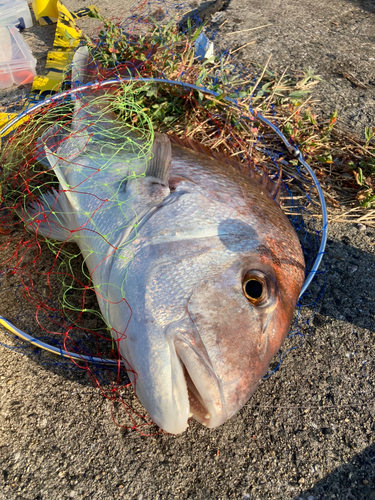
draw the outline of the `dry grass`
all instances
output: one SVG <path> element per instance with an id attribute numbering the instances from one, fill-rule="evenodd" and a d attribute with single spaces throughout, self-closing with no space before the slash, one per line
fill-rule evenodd
<path id="1" fill-rule="evenodd" d="M 103 64 L 103 52 L 109 57 L 108 46 L 116 51 L 116 44 L 121 43 L 122 53 L 116 55 L 117 68 L 123 71 L 121 61 L 144 61 L 137 71 L 142 77 L 159 77 L 194 84 L 219 93 L 220 97 L 214 98 L 205 93 L 187 92 L 183 95 L 176 89 L 158 87 L 152 96 L 140 95 L 144 100 L 144 107 L 152 118 L 155 128 L 197 140 L 207 146 L 272 173 L 276 173 L 281 164 L 285 181 L 290 183 L 296 175 L 297 161 L 290 156 L 279 139 L 256 118 L 257 112 L 276 123 L 287 138 L 303 152 L 306 160 L 315 171 L 324 192 L 331 220 L 346 222 L 359 222 L 375 227 L 375 146 L 373 142 L 374 129 L 365 129 L 366 140 L 362 140 L 339 128 L 336 123 L 338 114 L 333 113 L 328 121 L 321 121 L 314 113 L 314 103 L 311 93 L 315 85 L 319 84 L 320 78 L 309 70 L 300 73 L 280 74 L 269 67 L 270 58 L 257 75 L 237 63 L 232 54 L 225 53 L 208 61 L 199 61 L 194 55 L 194 41 L 202 28 L 189 25 L 185 34 L 180 31 L 176 20 L 156 21 L 150 18 L 139 29 L 139 38 L 133 30 L 132 38 L 121 30 L 118 23 L 106 20 L 98 38 L 86 42 L 90 44 L 95 59 L 100 62 L 99 74 L 106 77 L 106 69 L 112 64 Z M 312 208 L 317 201 L 315 189 L 311 191 L 309 180 L 301 171 L 299 187 L 294 184 L 295 189 L 309 192 Z M 236 104 L 229 104 L 224 97 L 236 99 Z M 152 57 L 146 56 L 151 47 L 153 52 Z M 254 110 L 255 114 L 250 113 L 249 106 Z"/>
<path id="2" fill-rule="evenodd" d="M 188 25 L 184 33 L 179 28 L 178 19 L 145 19 L 124 31 L 119 21 L 104 20 L 96 13 L 103 23 L 95 38 L 84 37 L 95 62 L 87 78 L 97 77 L 104 79 L 115 75 L 163 78 L 197 85 L 220 94 L 214 98 L 208 94 L 165 85 L 150 84 L 139 89 L 138 101 L 151 119 L 156 129 L 197 140 L 207 146 L 274 175 L 282 168 L 284 182 L 292 184 L 295 196 L 308 194 L 307 205 L 315 214 L 314 201 L 319 208 L 316 190 L 311 189 L 309 177 L 298 169 L 298 164 L 275 134 L 257 119 L 256 113 L 260 113 L 277 125 L 291 143 L 299 147 L 308 163 L 315 171 L 323 190 L 331 220 L 346 222 L 359 222 L 375 227 L 375 158 L 374 129 L 366 129 L 364 141 L 337 127 L 335 112 L 328 121 L 321 121 L 314 113 L 313 89 L 321 79 L 309 70 L 299 73 L 278 72 L 270 67 L 270 59 L 256 72 L 239 64 L 231 53 L 219 54 L 209 60 L 199 61 L 195 56 L 195 41 L 203 26 Z M 236 100 L 236 104 L 227 102 L 226 97 Z M 131 118 L 136 123 L 137 116 Z"/>

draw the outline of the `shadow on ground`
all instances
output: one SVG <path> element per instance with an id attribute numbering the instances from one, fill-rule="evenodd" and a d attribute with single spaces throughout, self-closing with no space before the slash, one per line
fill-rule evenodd
<path id="1" fill-rule="evenodd" d="M 294 500 L 307 499 L 321 500 L 331 498 L 336 498 L 342 500 L 353 500 L 358 499 L 375 500 L 375 445 L 371 445 L 347 463 L 337 468 L 336 470 L 314 485 L 314 487 L 298 495 Z"/>
<path id="2" fill-rule="evenodd" d="M 375 243 L 370 239 L 375 237 L 375 229 L 360 232 L 353 226 L 351 234 L 343 235 L 340 241 L 329 239 L 327 243 L 325 259 L 326 265 L 326 284 L 324 300 L 314 322 L 317 327 L 323 322 L 327 316 L 333 319 L 343 320 L 354 325 L 375 332 L 375 324 L 374 320 L 375 292 L 373 285 L 373 278 L 375 274 L 375 259 L 374 255 L 359 248 L 355 243 L 359 242 L 364 243 L 367 239 L 369 250 Z"/>
<path id="3" fill-rule="evenodd" d="M 361 8 L 370 12 L 375 13 L 375 5 L 373 0 L 345 0 L 346 2 L 351 3 Z"/>

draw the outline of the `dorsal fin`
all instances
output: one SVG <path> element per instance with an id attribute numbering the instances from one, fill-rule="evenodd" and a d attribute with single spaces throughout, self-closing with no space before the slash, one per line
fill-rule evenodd
<path id="1" fill-rule="evenodd" d="M 247 165 L 242 164 L 233 158 L 228 156 L 223 153 L 215 151 L 195 141 L 188 138 L 181 138 L 173 134 L 167 135 L 172 143 L 181 146 L 219 161 L 226 164 L 230 165 L 246 176 L 260 184 L 263 188 L 267 190 L 275 201 L 279 204 L 279 200 L 281 185 L 281 170 L 276 182 L 269 178 L 269 177 L 263 169 L 263 174 L 261 174 L 252 167 Z"/>

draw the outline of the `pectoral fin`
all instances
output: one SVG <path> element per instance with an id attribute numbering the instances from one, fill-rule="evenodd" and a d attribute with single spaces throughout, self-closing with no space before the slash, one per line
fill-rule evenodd
<path id="1" fill-rule="evenodd" d="M 154 140 L 151 157 L 148 161 L 146 167 L 145 176 L 138 176 L 128 179 L 126 186 L 126 193 L 128 200 L 132 200 L 132 204 L 134 209 L 149 207 L 161 202 L 165 197 L 169 195 L 170 191 L 168 184 L 170 174 L 171 152 L 171 145 L 167 135 L 157 133 Z"/>
<path id="2" fill-rule="evenodd" d="M 167 185 L 169 177 L 170 172 L 171 156 L 171 144 L 169 139 L 167 135 L 165 134 L 156 133 L 154 141 L 152 148 L 152 156 L 148 162 L 145 173 L 146 177 L 151 177 L 159 179 L 162 183 Z"/>

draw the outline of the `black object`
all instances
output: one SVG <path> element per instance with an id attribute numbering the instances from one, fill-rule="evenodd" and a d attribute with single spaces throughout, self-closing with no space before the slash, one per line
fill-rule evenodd
<path id="1" fill-rule="evenodd" d="M 18 18 L 18 24 L 16 24 L 16 27 L 20 32 L 26 29 L 25 23 L 23 18 L 21 17 L 22 18 Z"/>
<path id="2" fill-rule="evenodd" d="M 223 11 L 229 6 L 230 0 L 215 0 L 211 2 L 206 2 L 196 9 L 186 14 L 181 20 L 179 26 L 181 31 L 185 31 L 187 27 L 187 23 L 188 17 L 194 21 L 198 20 L 202 23 L 210 20 L 211 16 L 213 16 L 216 12 Z"/>

